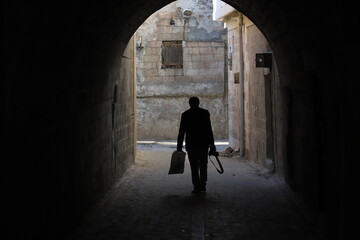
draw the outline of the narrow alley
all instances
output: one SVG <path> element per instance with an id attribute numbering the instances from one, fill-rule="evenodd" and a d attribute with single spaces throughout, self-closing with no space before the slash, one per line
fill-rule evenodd
<path id="1" fill-rule="evenodd" d="M 294 0 L 181 0 L 179 5 L 173 0 L 45 1 L 5 0 L 2 5 L 3 29 L 2 114 L 1 134 L 3 145 L 1 172 L 2 200 L 0 240 L 167 239 L 304 240 L 322 238 L 328 240 L 348 240 L 357 235 L 358 203 L 356 191 L 358 187 L 359 131 L 359 64 L 360 46 L 357 32 L 360 28 L 358 1 Z M 175 139 L 181 112 L 186 110 L 190 96 L 199 96 L 203 108 L 211 113 L 215 139 L 228 139 L 230 146 L 248 159 L 222 158 L 225 172 L 222 176 L 209 163 L 209 180 L 206 194 L 193 196 L 188 164 L 183 175 L 169 176 L 168 172 L 171 149 L 157 151 L 137 148 L 136 140 L 154 140 Z M 270 177 L 251 163 L 268 168 L 275 174 Z M 155 13 L 152 24 L 141 27 Z M 150 139 L 155 131 L 160 135 Z M 169 10 L 169 4 L 176 7 Z"/>
<path id="2" fill-rule="evenodd" d="M 172 149 L 163 145 L 157 149 L 140 148 L 136 158 L 136 164 L 130 168 L 121 180 L 117 182 L 89 217 L 69 239 L 73 240 L 124 239 L 128 240 L 133 239 L 216 239 L 227 240 L 231 239 L 272 240 L 297 240 L 320 239 L 314 232 L 301 209 L 292 200 L 285 187 L 275 177 L 264 173 L 261 169 L 247 161 L 236 157 L 220 157 L 225 171 L 222 175 L 217 172 L 210 162 L 208 166 L 209 179 L 206 193 L 198 194 L 191 194 L 192 189 L 189 162 L 185 163 L 185 174 L 168 175 L 168 171 Z"/>

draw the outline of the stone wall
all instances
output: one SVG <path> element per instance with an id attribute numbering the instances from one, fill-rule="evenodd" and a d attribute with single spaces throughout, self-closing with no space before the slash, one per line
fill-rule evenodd
<path id="1" fill-rule="evenodd" d="M 21 61 L 24 66 L 28 66 L 31 71 L 17 73 L 28 80 L 20 84 L 16 81 L 8 81 L 12 85 L 9 89 L 15 89 L 25 99 L 12 101 L 10 106 L 12 121 L 7 124 L 9 129 L 13 129 L 8 136 L 8 143 L 19 143 L 7 148 L 9 152 L 3 174 L 8 179 L 7 186 L 12 183 L 14 187 L 7 190 L 7 204 L 14 204 L 8 216 L 6 211 L 2 214 L 7 220 L 0 238 L 9 239 L 63 239 L 63 235 L 78 225 L 85 215 L 104 195 L 134 161 L 135 150 L 134 117 L 134 41 L 130 41 L 126 51 L 115 51 L 120 45 L 111 38 L 106 38 L 102 35 L 104 41 L 100 46 L 97 38 L 93 36 L 79 40 L 72 34 L 71 41 L 80 41 L 82 46 L 70 54 L 65 47 L 60 50 L 53 47 L 60 45 L 50 41 L 44 41 L 43 29 L 31 29 L 38 32 L 25 43 L 30 45 L 24 55 L 16 61 Z M 56 37 L 56 43 L 65 44 L 67 34 Z M 15 62 L 9 61 L 9 69 L 13 69 Z M 45 22 L 33 20 L 35 26 Z M 92 24 L 86 29 L 97 29 Z M 8 49 L 18 49 L 11 44 Z M 105 51 L 110 45 L 113 51 Z M 77 57 L 68 59 L 72 53 Z M 36 68 L 41 66 L 42 70 Z M 22 16 L 27 16 L 25 12 Z"/>
<path id="2" fill-rule="evenodd" d="M 108 75 L 112 73 L 119 80 L 120 59 L 129 40 L 137 28 L 156 10 L 171 2 L 166 0 L 103 1 L 99 2 L 79 1 L 52 1 L 32 3 L 24 0 L 8 1 L 2 4 L 4 20 L 3 37 L 4 70 L 2 74 L 2 108 L 5 121 L 2 125 L 3 147 L 2 183 L 5 187 L 2 217 L 4 225 L 2 234 L 16 239 L 62 239 L 69 226 L 74 226 L 94 202 L 106 192 L 105 188 L 101 191 L 88 190 L 90 179 L 96 179 L 96 186 L 109 186 L 104 173 L 100 169 L 107 164 L 106 158 L 112 154 L 113 147 L 104 143 L 112 141 L 111 114 L 114 82 Z M 327 233 L 324 239 L 351 239 L 355 234 L 351 219 L 355 218 L 357 203 L 350 190 L 355 189 L 357 168 L 349 163 L 358 156 L 358 141 L 359 115 L 353 104 L 358 102 L 358 69 L 359 41 L 354 31 L 359 28 L 357 5 L 355 1 L 301 1 L 225 0 L 253 20 L 270 43 L 278 69 L 280 91 L 279 100 L 284 100 L 278 118 L 283 122 L 278 131 L 284 137 L 278 145 L 287 150 L 284 154 L 285 181 L 298 196 L 297 200 L 303 200 L 311 212 L 315 230 L 320 227 Z M 98 135 L 92 135 L 96 127 Z M 57 236 L 45 236 L 50 232 Z M 96 160 L 90 157 L 97 154 Z"/>
<path id="3" fill-rule="evenodd" d="M 152 139 L 156 140 L 167 139 L 176 139 L 178 130 L 181 113 L 190 107 L 187 102 L 190 96 L 199 96 L 202 107 L 207 107 L 212 117 L 214 134 L 216 139 L 223 139 L 227 137 L 226 87 L 224 79 L 225 57 L 225 40 L 226 33 L 220 23 L 213 22 L 211 18 L 212 11 L 211 2 L 207 1 L 185 0 L 179 0 L 154 13 L 137 31 L 136 35 L 137 43 L 137 104 L 138 139 Z M 170 40 L 182 41 L 183 63 L 183 68 L 162 68 L 161 42 Z M 182 13 L 184 9 L 192 9 L 192 16 L 185 22 Z"/>
<path id="4" fill-rule="evenodd" d="M 226 24 L 228 31 L 228 70 L 229 74 L 228 81 L 229 91 L 229 140 L 230 146 L 236 150 L 239 150 L 241 155 L 251 159 L 265 168 L 268 164 L 272 164 L 273 156 L 273 146 L 272 99 L 273 98 L 271 89 L 274 82 L 269 68 L 256 68 L 255 63 L 255 54 L 260 53 L 272 52 L 265 38 L 259 30 L 249 19 L 238 12 L 233 12 L 225 17 Z"/>
<path id="5" fill-rule="evenodd" d="M 243 101 L 244 91 L 243 86 L 244 82 L 243 77 L 243 65 L 242 54 L 241 52 L 243 47 L 241 43 L 241 28 L 239 27 L 241 23 L 241 14 L 234 15 L 232 21 L 227 20 L 228 40 L 228 49 L 227 47 L 228 55 L 228 103 L 229 125 L 229 143 L 232 148 L 244 152 L 244 112 Z"/>
<path id="6" fill-rule="evenodd" d="M 136 86 L 135 79 L 135 51 L 134 36 L 129 42 L 127 48 L 122 56 L 119 75 L 120 74 L 119 78 L 115 79 L 115 84 L 113 94 L 112 110 L 113 124 L 113 149 L 114 157 L 113 155 L 114 163 L 113 170 L 118 178 L 123 174 L 134 161 L 136 150 L 136 143 L 135 100 L 135 90 Z"/>
<path id="7" fill-rule="evenodd" d="M 261 53 L 272 52 L 269 45 L 265 38 L 256 26 L 249 20 L 245 17 L 243 22 L 244 26 L 243 36 L 244 42 L 244 85 L 245 113 L 244 111 L 245 119 L 245 151 L 248 157 L 252 159 L 262 166 L 266 166 L 265 163 L 266 158 L 267 134 L 266 122 L 267 118 L 266 114 L 265 91 L 265 75 L 269 74 L 268 69 L 260 68 L 255 68 L 255 57 L 256 53 Z"/>

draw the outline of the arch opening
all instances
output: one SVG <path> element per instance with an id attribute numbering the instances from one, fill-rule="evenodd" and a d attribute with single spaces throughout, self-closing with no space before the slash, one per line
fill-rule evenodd
<path id="1" fill-rule="evenodd" d="M 135 151 L 133 98 L 134 86 L 123 79 L 130 79 L 134 72 L 128 71 L 134 57 L 124 51 L 130 38 L 146 17 L 172 1 L 147 1 L 135 0 L 130 2 L 114 1 L 99 4 L 78 2 L 69 4 L 62 2 L 32 5 L 24 1 L 4 3 L 4 47 L 6 59 L 6 67 L 4 88 L 5 118 L 6 125 L 4 135 L 8 140 L 5 147 L 14 160 L 6 162 L 4 177 L 9 189 L 10 202 L 20 207 L 10 215 L 12 229 L 25 228 L 17 233 L 20 238 L 34 233 L 39 226 L 46 228 L 49 234 L 56 224 L 70 228 L 79 221 L 92 204 L 99 200 L 110 187 L 132 163 Z M 342 236 L 344 224 L 344 201 L 342 197 L 344 183 L 345 157 L 350 157 L 354 143 L 346 139 L 359 118 L 350 109 L 355 91 L 351 79 L 355 79 L 355 61 L 350 63 L 344 59 L 352 59 L 358 49 L 349 29 L 358 25 L 355 9 L 349 1 L 324 6 L 322 2 L 302 1 L 282 1 L 226 0 L 230 5 L 244 14 L 256 24 L 268 41 L 276 59 L 279 79 L 279 118 L 282 122 L 281 127 L 275 128 L 274 136 L 282 139 L 276 142 L 282 154 L 284 174 L 287 183 L 307 204 L 321 226 L 328 226 L 330 236 Z M 66 225 L 61 222 L 72 212 L 74 217 Z M 344 17 L 330 25 L 327 21 L 330 17 L 336 20 L 339 15 Z M 24 196 L 33 196 L 24 206 L 21 200 Z M 19 152 L 19 135 L 25 143 Z M 24 184 L 24 192 L 20 193 L 16 189 Z M 342 113 L 352 119 L 348 122 Z M 29 156 L 34 156 L 34 160 L 29 161 Z"/>
<path id="2" fill-rule="evenodd" d="M 274 118 L 273 111 L 282 111 L 275 108 L 271 100 L 280 94 L 274 92 L 279 84 L 279 78 L 275 62 L 266 68 L 255 69 L 255 54 L 260 53 L 272 53 L 269 44 L 256 26 L 246 16 L 232 8 L 232 13 L 222 17 L 229 26 L 225 35 L 223 25 L 219 18 L 217 22 L 212 21 L 213 7 L 205 14 L 192 6 L 177 6 L 173 3 L 172 9 L 159 10 L 151 17 L 137 30 L 135 39 L 136 51 L 137 93 L 140 115 L 138 115 L 138 127 L 137 131 L 139 140 L 176 140 L 180 113 L 187 108 L 187 98 L 198 94 L 205 97 L 205 109 L 209 103 L 214 112 L 215 136 L 222 136 L 218 139 L 231 138 L 230 145 L 232 153 L 240 152 L 241 156 L 250 158 L 271 172 L 275 172 L 274 153 L 274 144 L 273 125 L 274 119 L 280 127 L 279 119 Z M 184 67 L 176 69 L 170 69 L 170 73 L 166 72 L 161 64 L 161 42 L 180 38 L 184 47 Z M 204 31 L 204 26 L 209 28 L 209 23 L 200 23 L 200 17 L 205 16 L 211 23 L 221 27 L 204 34 L 199 34 L 199 29 Z M 283 176 L 282 150 L 278 149 L 277 153 L 279 157 L 277 172 Z M 182 10 L 192 9 L 192 17 L 188 18 L 186 23 L 183 19 Z M 230 124 L 232 129 L 227 129 L 217 132 L 218 128 Z M 207 66 L 211 63 L 221 67 L 216 69 Z M 185 23 L 192 24 L 194 28 L 189 27 L 185 30 Z M 152 109 L 153 105 L 148 105 L 144 102 L 156 104 L 154 112 Z M 235 31 L 230 38 L 226 36 Z M 160 133 L 163 128 L 165 135 Z M 207 56 L 210 62 L 205 62 Z M 222 103 L 216 103 L 218 98 Z M 181 105 L 182 110 L 176 109 Z M 186 48 L 187 42 L 190 47 Z M 169 113 L 173 109 L 173 114 Z"/>
<path id="3" fill-rule="evenodd" d="M 266 106 L 270 114 L 273 121 L 268 128 L 272 131 L 269 135 L 273 138 L 270 142 L 274 145 L 266 147 L 276 149 L 269 153 L 265 151 L 271 157 L 275 160 L 275 167 L 277 172 L 282 174 L 285 180 L 291 187 L 303 195 L 304 201 L 319 206 L 323 206 L 325 200 L 321 195 L 324 189 L 324 182 L 323 175 L 315 175 L 324 169 L 320 143 L 319 142 L 322 133 L 318 130 L 319 122 L 323 117 L 315 113 L 316 109 L 309 103 L 315 101 L 315 108 L 321 107 L 320 99 L 314 96 L 313 87 L 313 80 L 318 81 L 311 66 L 312 57 L 309 53 L 309 46 L 300 41 L 305 39 L 301 34 L 304 30 L 305 26 L 300 27 L 294 16 L 289 19 L 288 13 L 284 10 L 282 6 L 257 3 L 252 4 L 248 2 L 225 1 L 238 10 L 255 23 L 270 45 L 273 56 L 273 69 L 270 73 L 277 85 L 270 87 L 270 90 L 277 91 L 276 96 L 272 95 L 277 101 L 275 110 L 273 103 Z M 311 186 L 306 183 L 305 177 L 308 172 L 315 177 L 311 180 L 315 184 Z M 311 150 L 305 153 L 301 150 L 306 148 L 311 149 L 317 148 L 315 156 L 311 156 Z M 301 122 L 296 119 L 304 110 L 306 114 L 301 116 Z M 314 129 L 314 132 L 308 131 L 300 133 L 302 129 Z M 265 94 L 274 94 L 274 92 L 267 92 Z M 274 163 L 270 163 L 270 168 L 272 167 Z M 315 211 L 321 211 L 321 207 Z M 302 159 L 305 155 L 307 160 Z M 312 139 L 309 141 L 303 139 L 305 139 Z"/>

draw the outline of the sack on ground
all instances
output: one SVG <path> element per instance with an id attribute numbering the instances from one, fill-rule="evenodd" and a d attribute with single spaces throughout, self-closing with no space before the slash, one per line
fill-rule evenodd
<path id="1" fill-rule="evenodd" d="M 170 168 L 168 174 L 182 174 L 184 171 L 184 165 L 186 153 L 181 151 L 182 152 L 174 151 L 172 154 Z"/>

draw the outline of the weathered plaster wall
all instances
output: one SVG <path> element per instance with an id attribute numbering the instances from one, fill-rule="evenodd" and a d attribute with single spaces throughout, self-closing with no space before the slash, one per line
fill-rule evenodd
<path id="1" fill-rule="evenodd" d="M 135 44 L 134 37 L 132 37 L 127 46 L 122 56 L 119 74 L 115 79 L 115 85 L 113 89 L 112 102 L 112 114 L 113 122 L 112 126 L 113 130 L 113 156 L 114 162 L 112 166 L 114 172 L 117 180 L 122 175 L 134 161 L 136 152 L 136 124 L 135 120 L 136 114 L 135 108 L 136 102 L 135 90 L 136 86 L 135 79 Z"/>
<path id="2" fill-rule="evenodd" d="M 259 68 L 255 68 L 255 57 L 256 53 L 272 52 L 265 38 L 259 30 L 249 19 L 238 12 L 233 12 L 224 17 L 228 31 L 228 69 L 229 75 L 228 79 L 229 93 L 229 138 L 230 146 L 262 166 L 267 167 L 266 160 L 271 154 L 273 150 L 271 130 L 272 128 L 271 103 L 266 113 L 266 107 L 271 101 L 271 90 L 265 102 L 265 75 L 270 74 L 269 69 Z M 269 89 L 271 87 L 272 80 L 269 80 Z"/>
<path id="3" fill-rule="evenodd" d="M 227 137 L 226 87 L 224 78 L 225 58 L 225 47 L 226 32 L 223 28 L 221 22 L 212 22 L 212 8 L 211 1 L 187 0 L 179 0 L 159 10 L 146 20 L 136 33 L 137 45 L 137 105 L 138 139 L 176 139 L 178 131 L 180 116 L 181 112 L 189 108 L 188 98 L 192 96 L 198 96 L 203 106 L 208 106 L 213 120 L 213 130 L 216 139 L 223 139 Z M 183 45 L 183 68 L 169 69 L 161 67 L 161 43 L 168 40 L 181 40 Z M 184 22 L 182 11 L 189 8 L 193 13 L 188 21 Z M 172 19 L 174 24 L 169 24 Z"/>
<path id="4" fill-rule="evenodd" d="M 241 17 L 239 13 L 230 17 L 226 19 L 226 23 L 228 32 L 228 49 L 227 47 L 228 55 L 227 53 L 228 59 L 228 106 L 229 124 L 229 142 L 230 146 L 234 149 L 243 151 L 244 146 L 243 142 L 241 142 L 244 135 L 243 131 L 244 127 L 239 125 L 243 123 L 244 114 L 243 107 L 241 104 L 243 97 L 243 69 L 242 71 L 243 65 L 241 57 L 242 46 L 241 41 L 241 28 L 238 26 L 241 26 Z M 237 81 L 234 79 L 237 78 Z"/>
<path id="5" fill-rule="evenodd" d="M 243 35 L 244 49 L 244 85 L 245 89 L 244 93 L 245 105 L 245 151 L 250 159 L 252 159 L 259 164 L 265 167 L 267 131 L 266 127 L 265 94 L 265 79 L 264 75 L 268 74 L 267 69 L 255 67 L 255 57 L 256 53 L 262 53 L 271 52 L 270 46 L 263 35 L 255 25 L 248 19 L 245 16 L 243 21 L 244 27 Z"/>
<path id="6" fill-rule="evenodd" d="M 273 59 L 271 77 L 272 84 L 271 88 L 272 108 L 273 116 L 272 120 L 273 132 L 273 156 L 274 170 L 279 176 L 284 177 L 286 173 L 287 164 L 286 157 L 287 151 L 290 149 L 286 149 L 287 127 L 283 127 L 287 124 L 287 120 L 289 115 L 289 109 L 288 104 L 289 98 L 287 90 L 280 87 L 280 82 L 279 75 L 276 64 L 275 59 Z"/>

